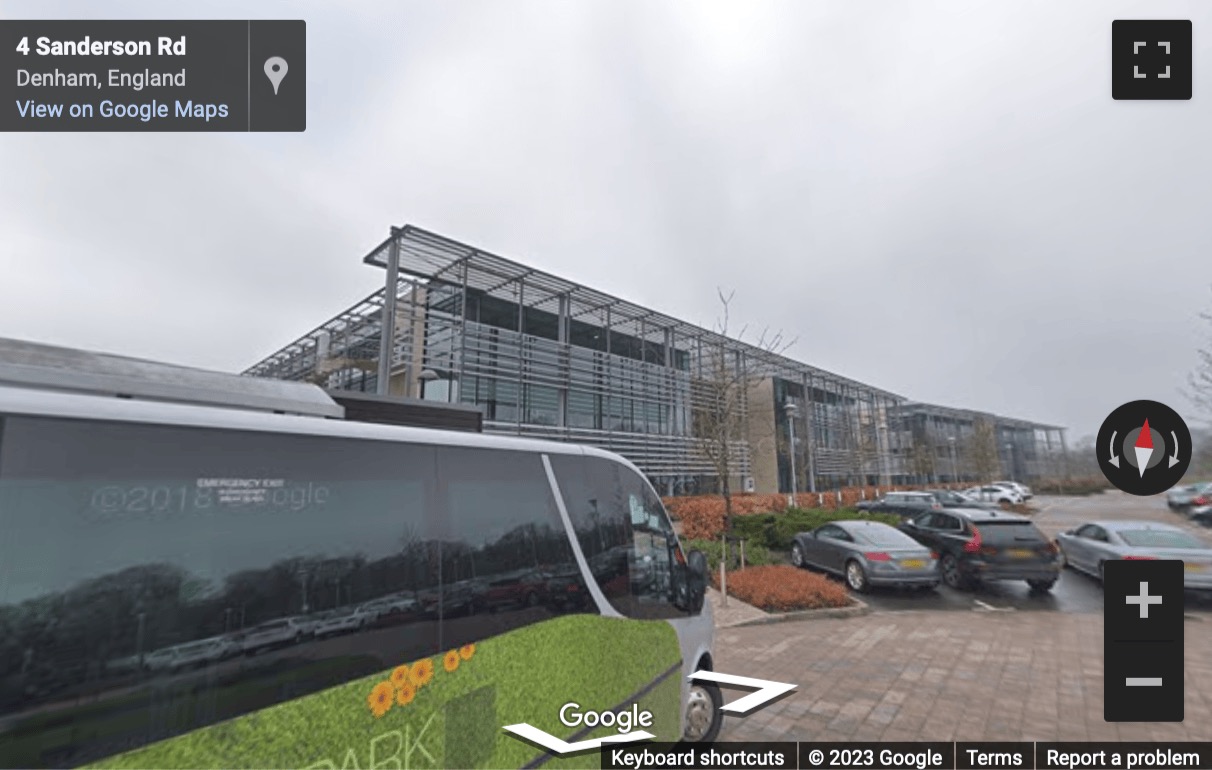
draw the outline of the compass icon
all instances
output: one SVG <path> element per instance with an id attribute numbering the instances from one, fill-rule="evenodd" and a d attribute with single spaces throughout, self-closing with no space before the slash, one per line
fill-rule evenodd
<path id="1" fill-rule="evenodd" d="M 1100 428 L 1095 449 L 1100 468 L 1109 481 L 1120 489 L 1133 495 L 1148 496 L 1165 492 L 1181 480 L 1190 463 L 1192 442 L 1189 429 L 1176 411 L 1156 401 L 1140 400 L 1124 404 L 1110 414 Z"/>

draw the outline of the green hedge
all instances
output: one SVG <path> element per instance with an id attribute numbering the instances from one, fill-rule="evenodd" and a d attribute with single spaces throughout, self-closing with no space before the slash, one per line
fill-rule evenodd
<path id="1" fill-rule="evenodd" d="M 737 516 L 733 518 L 733 534 L 747 541 L 747 554 L 754 545 L 761 545 L 770 550 L 789 551 L 795 534 L 810 531 L 828 522 L 843 520 L 873 520 L 896 526 L 902 521 L 901 517 L 890 514 L 866 513 L 851 509 L 832 510 L 792 508 L 783 513 Z"/>
<path id="2" fill-rule="evenodd" d="M 683 546 L 686 551 L 699 550 L 703 552 L 707 559 L 710 569 L 713 573 L 718 569 L 721 556 L 722 545 L 721 540 L 699 540 L 684 541 Z M 777 563 L 763 543 L 750 540 L 745 543 L 745 566 L 762 566 Z M 734 544 L 729 544 L 729 553 L 728 570 L 740 569 L 740 556 L 739 547 Z"/>

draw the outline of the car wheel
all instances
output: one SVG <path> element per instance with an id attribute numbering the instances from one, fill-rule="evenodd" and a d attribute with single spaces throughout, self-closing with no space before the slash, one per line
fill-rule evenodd
<path id="1" fill-rule="evenodd" d="M 847 584 L 853 591 L 861 593 L 866 592 L 869 586 L 868 581 L 862 566 L 857 560 L 851 560 L 846 563 L 845 574 Z"/>
<path id="2" fill-rule="evenodd" d="M 1050 591 L 1056 583 L 1056 579 L 1034 580 L 1027 581 L 1031 591 L 1035 593 L 1045 593 Z"/>
<path id="3" fill-rule="evenodd" d="M 965 587 L 967 582 L 961 573 L 958 561 L 953 554 L 944 554 L 940 562 L 940 569 L 944 583 L 949 587 L 955 589 L 961 589 Z"/>
<path id="4" fill-rule="evenodd" d="M 803 553 L 800 545 L 796 542 L 791 551 L 791 561 L 792 565 L 798 568 L 803 568 L 804 566 Z"/>
<path id="5" fill-rule="evenodd" d="M 686 720 L 682 740 L 686 743 L 711 743 L 717 738 L 722 722 L 722 713 L 723 699 L 718 687 L 712 683 L 695 680 L 691 680 L 686 711 Z"/>

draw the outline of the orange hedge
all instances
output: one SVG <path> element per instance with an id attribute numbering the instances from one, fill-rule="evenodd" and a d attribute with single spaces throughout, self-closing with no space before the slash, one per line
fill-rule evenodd
<path id="1" fill-rule="evenodd" d="M 849 606 L 851 601 L 847 591 L 844 587 L 824 576 L 786 565 L 755 566 L 727 574 L 728 595 L 767 611 L 780 612 L 807 609 L 832 608 Z M 718 574 L 713 574 L 712 582 L 718 590 Z"/>
<path id="2" fill-rule="evenodd" d="M 693 496 L 664 498 L 663 502 L 671 517 L 681 522 L 683 536 L 692 539 L 713 539 L 719 536 L 724 528 L 725 506 L 721 495 L 699 495 Z M 733 494 L 732 505 L 734 515 L 746 515 L 784 512 L 787 508 L 787 494 Z M 796 507 L 804 509 L 816 509 L 835 510 L 839 508 L 851 507 L 864 498 L 859 488 L 847 488 L 840 491 L 841 505 L 835 492 L 815 493 L 798 493 L 795 498 Z M 873 499 L 888 491 L 888 487 L 873 488 L 867 486 L 865 499 Z M 897 486 L 897 490 L 925 489 L 929 487 Z M 929 488 L 937 488 L 958 485 L 937 485 Z"/>

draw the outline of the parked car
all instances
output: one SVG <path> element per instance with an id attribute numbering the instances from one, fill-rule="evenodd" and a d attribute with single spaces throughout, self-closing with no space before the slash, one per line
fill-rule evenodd
<path id="1" fill-rule="evenodd" d="M 984 508 L 997 508 L 997 503 L 983 501 L 958 492 L 947 490 L 928 490 L 927 494 L 933 495 L 943 508 L 967 508 L 971 507 Z"/>
<path id="2" fill-rule="evenodd" d="M 1204 502 L 1198 502 L 1187 509 L 1186 513 L 1192 520 L 1205 526 L 1212 526 L 1212 497 L 1202 497 L 1198 499 Z"/>
<path id="3" fill-rule="evenodd" d="M 378 613 L 365 611 L 360 607 L 348 607 L 328 611 L 312 616 L 312 632 L 316 639 L 334 635 L 362 630 L 375 622 L 378 618 Z"/>
<path id="4" fill-rule="evenodd" d="M 1181 528 L 1169 524 L 1143 521 L 1096 521 L 1087 523 L 1058 535 L 1057 542 L 1065 565 L 1101 580 L 1105 562 L 1118 559 L 1181 559 L 1185 565 L 1185 587 L 1194 590 L 1212 590 L 1212 546 Z"/>
<path id="5" fill-rule="evenodd" d="M 503 575 L 487 584 L 483 594 L 483 602 L 489 611 L 495 611 L 520 607 L 535 607 L 543 601 L 546 588 L 547 575 L 537 570 L 529 570 L 508 575 Z"/>
<path id="6" fill-rule="evenodd" d="M 242 640 L 242 648 L 245 655 L 253 655 L 267 649 L 299 643 L 312 634 L 312 625 L 304 619 L 296 616 L 271 620 L 247 630 Z"/>
<path id="7" fill-rule="evenodd" d="M 1170 509 L 1178 512 L 1189 513 L 1192 508 L 1207 506 L 1212 502 L 1212 483 L 1197 483 L 1180 487 L 1172 488 L 1167 495 L 1167 504 Z"/>
<path id="8" fill-rule="evenodd" d="M 1012 481 L 994 481 L 991 485 L 996 486 L 1006 487 L 1015 491 L 1022 497 L 1024 501 L 1032 498 L 1033 494 L 1032 490 L 1024 484 Z"/>
<path id="9" fill-rule="evenodd" d="M 800 533 L 794 537 L 791 558 L 794 566 L 815 568 L 843 576 L 847 584 L 853 591 L 862 592 L 868 590 L 870 586 L 889 585 L 911 586 L 929 589 L 936 587 L 940 580 L 937 556 L 912 538 L 886 524 L 869 521 L 839 521 L 826 524 L 810 532 Z"/>
<path id="10" fill-rule="evenodd" d="M 986 502 L 990 502 L 1010 504 L 1019 504 L 1023 502 L 1022 496 L 1015 490 L 1009 488 L 992 485 L 984 485 L 965 490 L 964 494 Z"/>
<path id="11" fill-rule="evenodd" d="M 943 582 L 953 588 L 968 588 L 985 581 L 1026 581 L 1034 592 L 1049 591 L 1058 579 L 1060 568 L 1057 545 L 1051 541 L 1027 518 L 1008 512 L 970 508 L 926 512 L 901 524 L 902 531 L 939 554 L 939 568 Z"/>
<path id="12" fill-rule="evenodd" d="M 172 646 L 151 652 L 144 657 L 143 667 L 148 671 L 159 672 L 175 672 L 190 668 L 216 663 L 238 654 L 241 650 L 224 637 L 214 637 Z"/>
<path id="13" fill-rule="evenodd" d="M 882 498 L 878 500 L 858 502 L 855 506 L 858 510 L 876 513 L 888 513 L 907 517 L 916 515 L 926 510 L 933 510 L 942 509 L 942 505 L 932 494 L 925 492 L 889 492 Z"/>
<path id="14" fill-rule="evenodd" d="M 547 576 L 543 596 L 548 607 L 559 612 L 580 610 L 591 603 L 591 598 L 585 585 L 579 569 L 572 565 L 568 565 L 557 569 Z"/>

